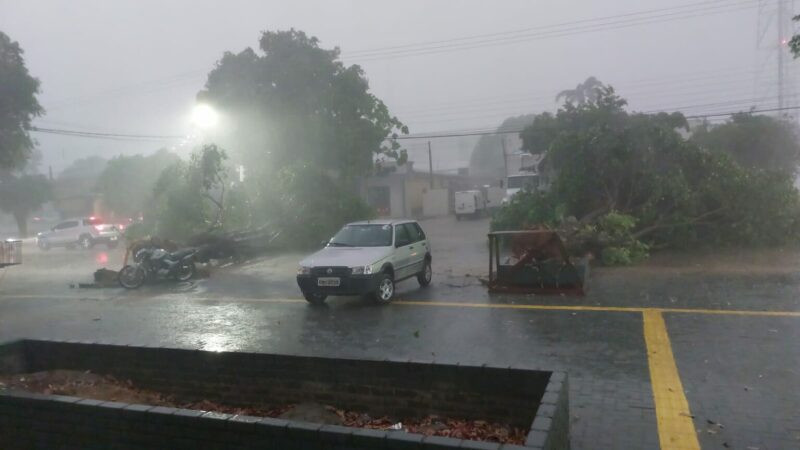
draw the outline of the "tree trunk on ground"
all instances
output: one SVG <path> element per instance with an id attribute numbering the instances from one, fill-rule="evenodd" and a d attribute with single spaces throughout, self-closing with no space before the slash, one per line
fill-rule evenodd
<path id="1" fill-rule="evenodd" d="M 13 215 L 17 223 L 18 230 L 20 235 L 20 238 L 24 238 L 28 237 L 28 223 L 27 221 L 28 217 L 28 213 L 18 212 L 14 212 Z"/>

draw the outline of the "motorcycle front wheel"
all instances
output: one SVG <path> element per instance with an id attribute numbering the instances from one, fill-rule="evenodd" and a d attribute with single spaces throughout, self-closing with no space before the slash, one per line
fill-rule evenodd
<path id="1" fill-rule="evenodd" d="M 195 273 L 196 268 L 194 262 L 190 261 L 185 262 L 179 262 L 180 266 L 176 269 L 175 278 L 179 281 L 187 281 L 193 277 Z"/>
<path id="2" fill-rule="evenodd" d="M 125 265 L 118 275 L 118 281 L 121 286 L 127 289 L 136 289 L 143 285 L 146 279 L 146 271 L 140 266 Z"/>

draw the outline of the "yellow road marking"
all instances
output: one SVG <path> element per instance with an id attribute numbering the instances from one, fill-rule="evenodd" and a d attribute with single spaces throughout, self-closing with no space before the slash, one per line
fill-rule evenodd
<path id="1" fill-rule="evenodd" d="M 478 303 L 424 301 L 397 301 L 393 304 L 419 306 L 461 307 L 468 308 L 513 309 L 559 311 L 589 311 L 642 313 L 651 311 L 667 313 L 710 314 L 754 316 L 775 316 L 800 317 L 800 312 L 792 311 L 765 311 L 731 310 L 700 309 L 684 308 L 670 308 L 591 306 L 565 305 L 552 305 L 504 304 Z"/>
<path id="2" fill-rule="evenodd" d="M 794 311 L 761 311 L 739 310 L 726 310 L 722 309 L 718 310 L 710 309 L 674 308 L 644 308 L 647 310 L 658 311 L 666 313 L 677 313 L 700 314 L 732 315 L 751 316 L 762 316 L 785 317 L 800 317 L 800 312 Z"/>
<path id="3" fill-rule="evenodd" d="M 416 306 L 431 306 L 452 307 L 475 308 L 506 309 L 550 310 L 559 311 L 557 310 L 570 311 L 596 311 L 619 312 L 631 312 L 638 313 L 643 312 L 643 308 L 612 307 L 590 306 L 552 305 L 507 304 L 472 303 L 458 302 L 420 301 L 397 301 L 393 304 Z"/>
<path id="4" fill-rule="evenodd" d="M 643 314 L 644 332 L 654 400 L 660 444 L 661 450 L 699 450 L 700 448 L 687 400 L 685 396 L 674 358 L 662 313 L 658 311 L 645 311 Z"/>
<path id="5" fill-rule="evenodd" d="M 514 304 L 463 302 L 398 300 L 392 303 L 396 305 L 411 306 L 505 309 L 557 311 L 584 311 L 641 313 L 652 311 L 664 313 L 693 314 L 726 315 L 780 317 L 800 317 L 800 311 L 773 311 L 678 308 L 628 307 L 600 306 L 524 304 Z M 22 294 L 5 294 L 0 291 L 0 299 L 4 296 L 14 299 L 87 300 L 123 300 L 127 299 L 148 300 L 168 299 L 177 294 L 171 293 L 165 293 L 157 297 L 116 295 L 112 296 L 84 296 L 66 295 L 62 296 Z M 294 298 L 233 298 L 190 296 L 186 300 L 203 301 L 236 302 L 269 303 L 290 303 L 305 304 L 306 300 Z"/>

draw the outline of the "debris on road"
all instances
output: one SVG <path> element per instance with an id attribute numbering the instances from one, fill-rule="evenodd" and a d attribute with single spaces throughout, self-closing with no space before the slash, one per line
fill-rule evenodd
<path id="1" fill-rule="evenodd" d="M 110 270 L 105 268 L 97 269 L 94 274 L 94 278 L 95 284 L 101 287 L 117 287 L 118 271 Z"/>

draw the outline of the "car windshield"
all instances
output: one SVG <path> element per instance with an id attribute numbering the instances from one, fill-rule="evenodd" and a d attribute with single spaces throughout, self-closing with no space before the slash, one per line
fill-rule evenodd
<path id="1" fill-rule="evenodd" d="M 386 225 L 378 224 L 365 224 L 361 225 L 347 225 L 340 230 L 329 242 L 329 246 L 362 247 L 383 247 L 392 245 L 392 226 L 387 224 Z"/>

